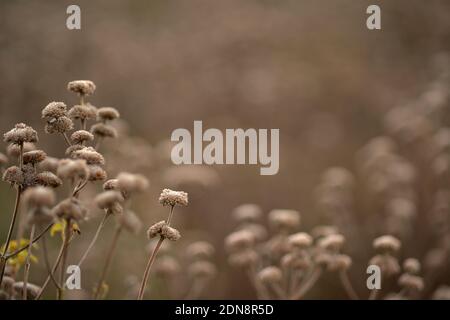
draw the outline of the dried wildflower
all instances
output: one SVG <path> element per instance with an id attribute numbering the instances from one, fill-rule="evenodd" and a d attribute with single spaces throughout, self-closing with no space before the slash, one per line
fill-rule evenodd
<path id="1" fill-rule="evenodd" d="M 85 160 L 81 160 L 61 159 L 59 163 L 57 171 L 57 176 L 63 179 L 76 179 L 74 178 L 86 179 L 89 175 L 89 170 Z"/>
<path id="2" fill-rule="evenodd" d="M 42 172 L 38 174 L 34 177 L 35 184 L 46 187 L 50 187 L 54 188 L 58 187 L 63 184 L 62 183 L 61 179 L 51 172 Z"/>
<path id="3" fill-rule="evenodd" d="M 418 260 L 413 258 L 408 258 L 410 259 L 406 259 L 403 263 L 403 268 L 406 273 L 413 274 L 413 275 L 419 273 L 421 269 L 421 265 L 419 261 Z"/>
<path id="4" fill-rule="evenodd" d="M 123 172 L 117 176 L 118 185 L 121 191 L 128 195 L 137 192 L 142 192 L 146 189 L 148 188 L 149 184 L 148 180 L 143 176 L 138 174 L 134 174 Z"/>
<path id="5" fill-rule="evenodd" d="M 7 148 L 7 155 L 12 158 L 17 158 L 19 157 L 21 153 L 21 149 L 19 145 L 14 144 L 10 144 Z M 31 151 L 36 149 L 35 145 L 33 143 L 25 142 L 23 145 L 23 152 L 26 152 Z"/>
<path id="6" fill-rule="evenodd" d="M 2 153 L 0 153 L 0 168 L 1 168 L 6 164 L 8 163 L 8 158 Z"/>
<path id="7" fill-rule="evenodd" d="M 63 133 L 72 130 L 74 126 L 72 120 L 65 116 L 64 116 L 57 118 L 53 118 L 47 121 L 47 122 L 45 126 L 45 132 L 49 134 L 58 133 Z"/>
<path id="8" fill-rule="evenodd" d="M 39 286 L 29 283 L 26 284 L 27 292 L 27 299 L 34 299 L 38 295 L 41 288 Z M 22 296 L 22 293 L 25 288 L 25 283 L 21 281 L 19 282 L 14 283 L 13 288 L 17 296 Z"/>
<path id="9" fill-rule="evenodd" d="M 79 131 L 75 131 L 71 136 L 71 139 L 73 143 L 77 145 L 81 145 L 85 142 L 92 141 L 94 140 L 94 136 L 89 132 L 85 130 L 77 130 Z"/>
<path id="10" fill-rule="evenodd" d="M 210 258 L 214 254 L 215 250 L 213 246 L 209 243 L 205 241 L 199 241 L 197 242 L 191 243 L 186 249 L 186 254 L 191 260 Z"/>
<path id="11" fill-rule="evenodd" d="M 316 254 L 315 254 L 313 258 L 316 265 L 317 265 L 324 268 L 328 268 L 328 267 L 332 262 L 333 258 L 333 254 L 331 254 L 327 252 L 320 252 Z"/>
<path id="12" fill-rule="evenodd" d="M 343 235 L 337 234 L 332 234 L 319 240 L 318 245 L 320 247 L 324 249 L 337 252 L 338 251 L 342 248 L 345 242 L 345 239 Z"/>
<path id="13" fill-rule="evenodd" d="M 233 218 L 237 221 L 240 222 L 256 222 L 260 220 L 262 216 L 262 210 L 258 205 L 254 204 L 242 204 L 234 209 L 232 213 Z"/>
<path id="14" fill-rule="evenodd" d="M 188 268 L 188 273 L 190 277 L 195 278 L 211 278 L 215 276 L 217 272 L 215 265 L 208 261 L 196 261 L 191 264 Z"/>
<path id="15" fill-rule="evenodd" d="M 311 257 L 307 254 L 306 254 L 289 253 L 289 254 L 284 255 L 281 260 L 281 265 L 285 267 L 290 267 L 294 269 L 295 270 L 306 270 L 311 267 L 312 263 Z"/>
<path id="16" fill-rule="evenodd" d="M 313 241 L 312 237 L 308 234 L 303 232 L 300 232 L 289 236 L 288 240 L 288 244 L 293 248 L 298 249 L 303 249 L 307 248 L 311 246 Z"/>
<path id="17" fill-rule="evenodd" d="M 128 231 L 133 234 L 139 234 L 142 229 L 143 224 L 142 223 L 138 216 L 132 211 L 130 210 L 125 211 L 127 212 L 117 215 L 117 219 L 118 223 Z"/>
<path id="18" fill-rule="evenodd" d="M 97 115 L 97 109 L 93 106 L 91 104 L 87 103 L 88 104 L 80 105 L 76 105 L 71 108 L 68 112 L 68 116 L 72 119 L 77 120 L 86 120 L 95 119 Z"/>
<path id="19" fill-rule="evenodd" d="M 168 277 L 172 276 L 176 274 L 181 270 L 181 266 L 180 265 L 176 259 L 170 256 L 161 256 L 155 263 L 155 273 L 159 275 L 164 277 Z"/>
<path id="20" fill-rule="evenodd" d="M 338 255 L 333 255 L 327 266 L 329 271 L 344 271 L 349 269 L 352 263 L 352 260 L 350 256 L 342 254 L 336 254 Z"/>
<path id="21" fill-rule="evenodd" d="M 23 163 L 26 164 L 30 163 L 31 164 L 36 164 L 45 160 L 46 156 L 47 156 L 45 152 L 41 150 L 32 150 L 34 151 L 29 151 L 24 153 L 23 156 Z"/>
<path id="22" fill-rule="evenodd" d="M 10 166 L 12 167 L 7 168 L 3 174 L 3 179 L 4 181 L 9 183 L 12 185 L 21 185 L 23 184 L 25 179 L 22 171 L 19 167 L 15 166 Z"/>
<path id="23" fill-rule="evenodd" d="M 84 147 L 84 148 L 73 152 L 73 156 L 78 159 L 82 159 L 86 160 L 86 163 L 90 165 L 103 165 L 105 164 L 105 160 L 103 156 L 92 147 Z"/>
<path id="24" fill-rule="evenodd" d="M 176 241 L 180 239 L 181 237 L 181 236 L 180 232 L 176 229 L 165 224 L 165 225 L 162 226 L 161 231 L 161 237 L 162 235 L 165 239 L 166 238 L 171 241 Z"/>
<path id="25" fill-rule="evenodd" d="M 97 123 L 91 127 L 91 132 L 95 135 L 104 138 L 116 138 L 118 134 L 115 128 L 109 125 L 102 123 Z"/>
<path id="26" fill-rule="evenodd" d="M 297 210 L 278 209 L 274 209 L 269 214 L 269 222 L 274 229 L 279 230 L 290 230 L 294 229 L 300 225 L 300 214 Z"/>
<path id="27" fill-rule="evenodd" d="M 25 142 L 32 143 L 38 142 L 38 138 L 37 133 L 32 127 L 28 126 L 23 123 L 17 123 L 13 129 L 4 134 L 4 141 L 8 143 L 19 145 L 21 145 L 25 143 Z"/>
<path id="28" fill-rule="evenodd" d="M 78 94 L 81 96 L 88 96 L 93 94 L 96 88 L 95 84 L 92 81 L 88 80 L 76 80 L 68 83 L 68 87 L 67 85 L 68 90 Z"/>
<path id="29" fill-rule="evenodd" d="M 89 181 L 102 181 L 106 179 L 107 178 L 107 174 L 105 170 L 99 166 L 95 165 L 90 165 L 88 166 L 89 170 Z"/>
<path id="30" fill-rule="evenodd" d="M 398 284 L 402 287 L 415 291 L 422 291 L 424 287 L 424 283 L 422 278 L 420 277 L 406 273 L 402 275 L 401 275 L 398 281 Z"/>
<path id="31" fill-rule="evenodd" d="M 59 159 L 53 157 L 49 157 L 47 156 L 43 161 L 39 163 L 38 168 L 43 171 L 48 171 L 54 173 L 56 173 L 58 166 Z"/>
<path id="32" fill-rule="evenodd" d="M 101 107 L 103 108 L 99 108 L 97 114 L 99 120 L 104 121 L 113 120 L 119 118 L 120 116 L 119 111 L 118 113 L 117 109 L 110 107 Z"/>
<path id="33" fill-rule="evenodd" d="M 384 255 L 377 255 L 372 258 L 369 263 L 371 265 L 375 265 L 379 266 L 384 276 L 392 276 L 398 274 L 400 271 L 400 267 L 396 258 L 392 256 L 387 254 L 382 254 Z"/>
<path id="34" fill-rule="evenodd" d="M 79 200 L 75 198 L 69 198 L 62 201 L 54 207 L 52 211 L 54 215 L 58 217 L 68 219 L 72 219 L 78 221 L 84 218 L 86 214 L 87 210 L 83 206 Z"/>
<path id="35" fill-rule="evenodd" d="M 42 118 L 47 120 L 48 121 L 52 119 L 56 119 L 58 118 L 67 116 L 67 109 L 66 105 L 62 102 L 50 102 L 42 111 Z"/>
<path id="36" fill-rule="evenodd" d="M 232 233 L 225 238 L 225 247 L 228 252 L 233 252 L 248 248 L 254 245 L 254 235 L 250 232 L 246 230 L 241 230 Z"/>
<path id="37" fill-rule="evenodd" d="M 120 190 L 118 184 L 118 180 L 116 179 L 111 179 L 107 181 L 103 184 L 103 190 Z"/>
<path id="38" fill-rule="evenodd" d="M 159 200 L 160 203 L 164 206 L 176 206 L 174 205 L 187 206 L 188 204 L 188 195 L 186 192 L 180 191 L 175 191 L 168 189 L 164 189 L 160 195 Z"/>
<path id="39" fill-rule="evenodd" d="M 39 187 L 28 188 L 24 193 L 24 199 L 28 206 L 29 207 L 51 207 L 55 202 L 55 195 L 52 189 L 44 187 L 38 186 Z"/>
<path id="40" fill-rule="evenodd" d="M 328 235 L 337 234 L 338 232 L 337 228 L 334 226 L 321 225 L 321 226 L 314 227 L 311 232 L 312 236 L 316 239 L 317 239 L 328 236 Z"/>
<path id="41" fill-rule="evenodd" d="M 86 147 L 86 146 L 79 144 L 73 144 L 66 149 L 65 154 L 70 157 L 73 158 L 75 158 L 74 154 L 75 152 L 80 150 Z"/>
<path id="42" fill-rule="evenodd" d="M 282 274 L 281 270 L 277 267 L 273 266 L 270 266 L 263 269 L 258 273 L 258 277 L 261 281 L 262 282 L 267 284 L 271 284 L 280 282 L 282 279 Z"/>
<path id="43" fill-rule="evenodd" d="M 162 227 L 167 224 L 166 223 L 164 220 L 156 223 L 149 227 L 149 228 L 147 231 L 147 235 L 149 239 L 151 239 L 161 234 Z"/>
<path id="44" fill-rule="evenodd" d="M 401 246 L 401 241 L 396 238 L 392 236 L 388 235 L 384 235 L 375 239 L 373 242 L 373 247 L 377 250 L 384 252 L 398 252 Z"/>
<path id="45" fill-rule="evenodd" d="M 253 234 L 256 241 L 263 241 L 267 239 L 268 235 L 268 233 L 266 227 L 260 224 L 256 223 L 244 223 L 237 229 L 242 230 L 246 230 L 252 233 Z"/>
<path id="46" fill-rule="evenodd" d="M 258 260 L 258 256 L 257 252 L 252 249 L 244 249 L 244 250 L 231 254 L 228 259 L 229 264 L 233 266 L 240 267 L 246 267 L 253 266 Z"/>
<path id="47" fill-rule="evenodd" d="M 124 199 L 121 193 L 116 191 L 105 191 L 96 196 L 96 197 L 94 201 L 100 209 L 108 209 L 112 208 L 118 203 L 123 203 Z"/>

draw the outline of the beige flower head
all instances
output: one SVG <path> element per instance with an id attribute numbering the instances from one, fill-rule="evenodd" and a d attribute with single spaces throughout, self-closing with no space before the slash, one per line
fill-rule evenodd
<path id="1" fill-rule="evenodd" d="M 127 211 L 121 214 L 117 215 L 117 220 L 119 224 L 123 227 L 129 232 L 136 235 L 139 234 L 142 229 L 143 225 L 141 221 L 137 215 L 132 211 L 131 210 L 127 210 Z"/>
<path id="2" fill-rule="evenodd" d="M 253 246 L 255 242 L 254 234 L 249 231 L 244 229 L 245 230 L 240 230 L 232 233 L 225 238 L 225 249 L 229 252 L 234 252 L 249 248 Z"/>
<path id="3" fill-rule="evenodd" d="M 424 283 L 423 278 L 422 278 L 418 276 L 406 273 L 401 275 L 398 281 L 399 286 L 400 286 L 409 290 L 416 291 L 422 291 L 424 287 Z"/>
<path id="4" fill-rule="evenodd" d="M 27 204 L 28 208 L 37 207 L 52 207 L 55 202 L 55 195 L 52 189 L 45 187 L 40 186 L 36 187 L 29 188 L 23 193 L 25 203 Z"/>
<path id="5" fill-rule="evenodd" d="M 233 210 L 232 215 L 235 220 L 239 222 L 255 222 L 259 221 L 262 217 L 263 213 L 261 208 L 258 205 L 254 204 L 242 204 L 237 207 Z"/>
<path id="6" fill-rule="evenodd" d="M 47 120 L 48 121 L 52 119 L 56 119 L 61 117 L 65 117 L 68 115 L 67 110 L 65 103 L 61 102 L 50 102 L 42 111 L 42 118 Z"/>
<path id="7" fill-rule="evenodd" d="M 94 200 L 97 206 L 101 209 L 113 209 L 118 203 L 120 204 L 124 202 L 124 199 L 121 193 L 117 191 L 108 190 L 103 192 L 96 196 L 95 200 Z"/>
<path id="8" fill-rule="evenodd" d="M 9 183 L 12 185 L 19 186 L 23 184 L 25 179 L 22 171 L 19 167 L 15 166 L 11 166 L 4 171 L 3 175 L 3 179 L 4 181 Z"/>
<path id="9" fill-rule="evenodd" d="M 63 116 L 62 117 L 49 119 L 46 124 L 45 127 L 45 132 L 49 134 L 58 133 L 64 133 L 73 129 L 74 126 L 72 121 L 69 117 Z"/>
<path id="10" fill-rule="evenodd" d="M 118 180 L 116 179 L 109 179 L 111 180 L 107 180 L 103 185 L 103 190 L 116 190 L 114 191 L 120 190 L 119 186 L 118 185 Z"/>
<path id="11" fill-rule="evenodd" d="M 37 133 L 33 128 L 23 123 L 17 123 L 14 128 L 4 134 L 4 140 L 5 142 L 18 145 L 22 145 L 27 142 L 29 143 L 33 143 L 38 142 L 38 138 Z"/>
<path id="12" fill-rule="evenodd" d="M 84 130 L 77 130 L 79 131 L 75 131 L 71 136 L 71 139 L 73 143 L 79 145 L 84 143 L 85 142 L 93 141 L 94 140 L 94 136 L 89 132 Z"/>
<path id="13" fill-rule="evenodd" d="M 187 206 L 188 204 L 188 195 L 186 192 L 180 191 L 176 191 L 168 189 L 164 189 L 160 195 L 159 200 L 160 203 L 164 206 L 173 206 L 177 205 L 182 206 Z"/>
<path id="14" fill-rule="evenodd" d="M 78 94 L 81 96 L 88 96 L 93 94 L 96 88 L 95 84 L 92 81 L 88 80 L 76 80 L 68 83 L 68 87 L 67 85 L 68 90 Z"/>
<path id="15" fill-rule="evenodd" d="M 78 199 L 74 198 L 69 198 L 62 201 L 53 208 L 52 213 L 56 216 L 61 218 L 70 219 L 77 221 L 84 219 L 87 212 L 86 208 L 84 207 Z"/>
<path id="16" fill-rule="evenodd" d="M 59 159 L 52 157 L 47 156 L 43 161 L 39 163 L 38 168 L 43 171 L 48 171 L 54 173 L 56 173 L 58 167 Z"/>
<path id="17" fill-rule="evenodd" d="M 116 119 L 120 117 L 120 115 L 116 108 L 108 107 L 101 107 L 103 108 L 99 108 L 97 114 L 98 120 L 103 121 L 108 121 Z"/>
<path id="18" fill-rule="evenodd" d="M 303 232 L 300 232 L 289 236 L 288 241 L 289 246 L 294 249 L 305 249 L 311 246 L 313 241 L 312 237 L 308 234 Z"/>
<path id="19" fill-rule="evenodd" d="M 419 273 L 421 269 L 421 266 L 420 261 L 414 258 L 407 258 L 403 263 L 403 268 L 406 273 L 412 274 L 414 275 Z"/>
<path id="20" fill-rule="evenodd" d="M 53 173 L 48 171 L 43 171 L 45 172 L 38 173 L 35 177 L 34 179 L 36 184 L 42 186 L 47 187 L 56 188 L 62 185 L 62 182 L 60 178 Z"/>
<path id="21" fill-rule="evenodd" d="M 320 239 L 318 243 L 319 247 L 324 249 L 336 252 L 340 250 L 343 246 L 345 242 L 345 238 L 343 235 L 339 234 L 332 234 L 328 236 Z"/>
<path id="22" fill-rule="evenodd" d="M 273 266 L 270 266 L 263 269 L 258 273 L 258 277 L 260 281 L 266 284 L 270 284 L 279 283 L 282 279 L 282 274 L 281 270 L 277 267 Z"/>
<path id="23" fill-rule="evenodd" d="M 57 176 L 63 179 L 74 179 L 76 178 L 85 179 L 89 177 L 89 170 L 85 160 L 80 159 L 76 160 L 66 159 L 61 159 L 59 163 L 57 171 Z"/>
<path id="24" fill-rule="evenodd" d="M 44 161 L 47 156 L 45 152 L 41 150 L 34 150 L 26 152 L 23 155 L 23 163 L 25 164 L 29 164 L 27 163 L 33 164 L 33 165 L 41 162 Z"/>
<path id="25" fill-rule="evenodd" d="M 103 156 L 103 155 L 98 152 L 92 147 L 85 147 L 81 149 L 73 152 L 73 157 L 77 159 L 84 159 L 88 165 L 103 165 L 105 164 L 105 160 Z"/>
<path id="26" fill-rule="evenodd" d="M 181 236 L 180 232 L 176 229 L 165 224 L 165 225 L 162 226 L 161 231 L 161 235 L 171 241 L 176 241 L 180 239 L 181 237 Z"/>
<path id="27" fill-rule="evenodd" d="M 401 241 L 396 238 L 392 236 L 388 235 L 384 235 L 375 239 L 373 242 L 373 247 L 377 250 L 383 252 L 387 252 L 394 253 L 399 251 L 401 247 Z"/>
<path id="28" fill-rule="evenodd" d="M 102 181 L 106 179 L 107 178 L 107 174 L 105 170 L 101 167 L 97 165 L 90 165 L 88 166 L 89 170 L 89 181 L 93 181 L 91 182 L 98 181 Z"/>
<path id="29" fill-rule="evenodd" d="M 149 228 L 147 231 L 147 235 L 149 239 L 151 239 L 161 234 L 162 227 L 167 224 L 166 223 L 164 220 L 156 223 L 149 227 Z"/>
<path id="30" fill-rule="evenodd" d="M 97 115 L 97 109 L 93 106 L 91 104 L 87 103 L 88 104 L 80 105 L 76 105 L 74 106 L 68 111 L 68 115 L 71 119 L 76 120 L 86 120 L 95 119 Z"/>
<path id="31" fill-rule="evenodd" d="M 91 128 L 91 132 L 95 135 L 99 137 L 106 138 L 115 138 L 118 136 L 117 131 L 115 128 L 109 125 L 102 123 L 96 123 L 98 124 L 94 124 Z"/>
<path id="32" fill-rule="evenodd" d="M 190 259 L 192 260 L 203 259 L 211 258 L 213 255 L 215 251 L 214 247 L 209 242 L 203 241 L 198 241 L 190 244 L 186 249 L 186 256 Z"/>
<path id="33" fill-rule="evenodd" d="M 296 228 L 300 225 L 300 214 L 297 210 L 280 209 L 276 209 L 269 212 L 269 222 L 272 227 L 277 230 L 292 230 Z"/>
<path id="34" fill-rule="evenodd" d="M 128 196 L 134 193 L 139 193 L 144 191 L 148 188 L 149 184 L 148 179 L 143 176 L 139 174 L 134 174 L 123 172 L 118 174 L 117 179 L 117 183 L 119 188 L 124 194 Z"/>

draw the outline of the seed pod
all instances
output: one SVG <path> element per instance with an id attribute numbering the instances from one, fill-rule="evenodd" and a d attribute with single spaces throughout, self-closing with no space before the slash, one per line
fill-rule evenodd
<path id="1" fill-rule="evenodd" d="M 78 94 L 81 96 L 88 96 L 93 94 L 96 88 L 95 84 L 92 81 L 88 80 L 76 80 L 68 83 L 68 87 L 67 85 L 68 90 Z"/>
<path id="2" fill-rule="evenodd" d="M 159 202 L 164 206 L 176 206 L 174 205 L 187 206 L 188 204 L 188 195 L 186 192 L 180 191 L 175 191 L 168 189 L 164 189 L 161 194 L 159 198 Z"/>
<path id="3" fill-rule="evenodd" d="M 32 150 L 34 151 L 29 151 L 24 153 L 23 156 L 23 163 L 26 164 L 30 163 L 31 164 L 36 164 L 42 162 L 46 157 L 47 156 L 45 152 L 41 150 Z"/>
<path id="4" fill-rule="evenodd" d="M 92 141 L 94 140 L 94 136 L 89 132 L 84 130 L 77 130 L 79 131 L 75 131 L 71 136 L 71 139 L 74 144 L 82 145 L 84 142 Z"/>
<path id="5" fill-rule="evenodd" d="M 38 138 L 37 133 L 33 128 L 23 123 L 17 123 L 13 129 L 9 131 L 4 134 L 4 141 L 8 143 L 19 145 L 20 145 L 26 142 L 31 143 L 33 143 L 38 142 Z"/>

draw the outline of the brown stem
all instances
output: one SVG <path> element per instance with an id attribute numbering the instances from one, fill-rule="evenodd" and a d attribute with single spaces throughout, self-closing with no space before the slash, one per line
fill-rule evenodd
<path id="1" fill-rule="evenodd" d="M 71 228 L 71 219 L 69 218 L 65 220 L 66 224 L 64 232 L 63 247 L 63 251 L 60 269 L 60 276 L 59 280 L 60 288 L 63 290 L 58 290 L 58 300 L 62 300 L 63 299 L 64 287 L 65 287 L 64 280 L 68 252 L 69 244 L 69 240 Z"/>
<path id="2" fill-rule="evenodd" d="M 43 237 L 54 224 L 52 223 L 50 223 L 42 232 L 26 245 L 9 254 L 6 255 L 5 258 L 7 260 L 17 255 L 21 252 L 25 250 L 31 245 L 38 241 L 41 237 Z"/>
<path id="3" fill-rule="evenodd" d="M 31 244 L 28 248 L 28 253 L 26 259 L 24 274 L 24 278 L 23 282 L 24 284 L 22 292 L 23 292 L 23 300 L 27 300 L 27 289 L 29 273 L 31 265 L 30 262 L 32 251 L 32 246 Z M 35 229 L 35 224 L 33 224 L 31 230 L 29 240 L 30 238 L 30 242 L 34 237 Z"/>
<path id="4" fill-rule="evenodd" d="M 87 257 L 90 251 L 93 247 L 98 238 L 99 235 L 105 224 L 107 220 L 107 219 L 110 215 L 107 211 L 99 225 L 95 234 L 88 247 L 84 253 L 78 264 L 78 267 L 81 267 L 82 264 Z"/>
<path id="5" fill-rule="evenodd" d="M 99 149 L 101 145 L 103 139 L 102 137 L 98 137 L 95 147 L 95 150 L 98 151 L 99 151 Z"/>
<path id="6" fill-rule="evenodd" d="M 171 221 L 173 214 L 174 208 L 173 204 L 170 209 L 169 215 L 166 222 L 168 226 L 169 225 L 170 226 Z"/>
<path id="7" fill-rule="evenodd" d="M 252 265 L 247 269 L 248 276 L 254 287 L 256 291 L 258 299 L 266 300 L 270 298 L 269 292 L 268 291 L 266 287 L 261 283 L 256 274 L 256 269 L 254 265 Z"/>
<path id="8" fill-rule="evenodd" d="M 45 233 L 42 238 L 43 256 L 45 265 L 48 273 L 52 281 L 56 287 L 57 289 L 61 290 L 61 289 L 57 281 L 54 276 L 53 272 L 50 266 L 49 258 L 48 254 L 47 243 Z"/>
<path id="9" fill-rule="evenodd" d="M 322 272 L 321 268 L 316 268 L 312 273 L 311 275 L 300 287 L 291 297 L 291 299 L 296 300 L 303 298 L 303 297 L 314 285 L 320 277 Z"/>
<path id="10" fill-rule="evenodd" d="M 141 284 L 138 295 L 137 300 L 143 300 L 143 298 L 148 279 L 149 275 L 153 262 L 154 262 L 158 252 L 165 238 L 161 235 L 160 238 L 151 255 L 150 256 L 146 266 Z"/>
<path id="11" fill-rule="evenodd" d="M 61 133 L 65 141 L 68 146 L 68 147 L 72 146 L 72 144 L 69 139 L 66 133 L 64 132 L 62 133 Z"/>
<path id="12" fill-rule="evenodd" d="M 89 180 L 90 179 L 88 179 L 84 180 L 85 181 L 79 183 L 75 188 L 72 194 L 72 197 L 77 197 L 79 192 L 86 186 Z"/>
<path id="13" fill-rule="evenodd" d="M 104 280 L 105 279 L 109 269 L 117 244 L 122 228 L 121 226 L 120 226 L 116 228 L 116 229 L 111 245 L 107 254 L 106 260 L 98 283 L 96 289 L 95 289 L 93 298 L 95 301 L 98 297 L 100 293 Z"/>
<path id="14" fill-rule="evenodd" d="M 359 298 L 351 283 L 347 273 L 346 271 L 340 271 L 339 274 L 340 279 L 346 292 L 350 299 L 355 300 L 359 300 Z"/>

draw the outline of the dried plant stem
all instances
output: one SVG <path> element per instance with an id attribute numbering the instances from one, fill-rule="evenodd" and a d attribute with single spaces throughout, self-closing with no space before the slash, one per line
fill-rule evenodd
<path id="1" fill-rule="evenodd" d="M 312 272 L 309 278 L 307 278 L 297 291 L 291 296 L 291 299 L 296 300 L 303 298 L 303 297 L 315 284 L 320 277 L 323 271 L 319 268 L 315 268 Z"/>
<path id="2" fill-rule="evenodd" d="M 102 270 L 100 278 L 94 293 L 93 299 L 96 300 L 98 297 L 100 293 L 104 280 L 105 279 L 109 269 L 115 250 L 116 249 L 118 240 L 122 230 L 122 226 L 118 226 L 120 227 L 117 227 L 110 247 L 106 258 L 105 264 Z"/>
<path id="3" fill-rule="evenodd" d="M 96 150 L 98 151 L 101 145 L 103 139 L 102 137 L 98 137 L 95 147 L 95 151 Z"/>
<path id="4" fill-rule="evenodd" d="M 286 294 L 283 290 L 280 284 L 278 283 L 272 283 L 271 282 L 270 287 L 275 293 L 279 299 L 284 299 L 286 298 Z"/>
<path id="5" fill-rule="evenodd" d="M 15 224 L 17 218 L 19 205 L 22 191 L 21 187 L 16 188 L 16 199 L 13 213 L 11 222 L 10 223 L 9 229 L 6 242 L 5 243 L 5 247 L 1 257 L 0 276 L 0 287 L 3 280 L 4 273 L 6 266 L 7 261 L 6 254 L 8 251 L 11 239 Z"/>
<path id="6" fill-rule="evenodd" d="M 61 133 L 64 138 L 64 139 L 66 143 L 69 147 L 72 145 L 66 133 L 64 132 L 62 133 Z"/>
<path id="7" fill-rule="evenodd" d="M 81 182 L 81 180 L 79 183 L 74 189 L 72 193 L 72 197 L 78 197 L 79 192 L 86 186 L 89 180 L 87 179 Z"/>
<path id="8" fill-rule="evenodd" d="M 26 245 L 9 254 L 6 255 L 5 258 L 7 260 L 17 255 L 21 252 L 25 250 L 31 245 L 35 243 L 42 237 L 47 233 L 54 224 L 52 223 L 50 223 L 42 232 Z"/>
<path id="9" fill-rule="evenodd" d="M 23 296 L 23 300 L 27 300 L 27 289 L 29 273 L 31 266 L 30 262 L 32 251 L 32 245 L 29 245 L 28 250 L 28 252 L 25 265 L 24 274 L 24 279 L 23 281 L 24 285 L 22 290 Z M 29 236 L 30 241 L 34 238 L 35 228 L 35 224 L 33 224 L 31 228 L 30 237 Z"/>
<path id="10" fill-rule="evenodd" d="M 256 274 L 257 274 L 255 266 L 250 266 L 247 270 L 248 276 L 254 287 L 255 288 L 258 299 L 263 300 L 269 299 L 270 297 L 266 287 L 261 283 Z"/>
<path id="11" fill-rule="evenodd" d="M 58 300 L 62 300 L 63 299 L 64 287 L 64 279 L 68 253 L 70 233 L 71 227 L 71 221 L 70 219 L 66 219 L 66 224 L 64 232 L 63 246 L 63 250 L 61 263 L 60 270 L 60 275 L 59 282 L 61 290 L 58 289 L 57 294 Z"/>
<path id="12" fill-rule="evenodd" d="M 166 221 L 166 222 L 170 227 L 171 220 L 173 215 L 174 207 L 175 206 L 171 206 L 170 211 L 168 217 Z"/>
<path id="13" fill-rule="evenodd" d="M 84 253 L 78 264 L 78 267 L 81 267 L 82 264 L 87 257 L 89 253 L 93 247 L 97 240 L 99 235 L 105 224 L 107 220 L 110 215 L 107 211 L 99 225 L 95 234 L 88 247 Z"/>
<path id="14" fill-rule="evenodd" d="M 49 258 L 48 254 L 47 243 L 45 233 L 42 238 L 43 256 L 45 265 L 48 273 L 52 281 L 56 287 L 57 289 L 61 290 L 61 289 L 57 281 L 54 276 L 53 272 L 50 266 Z"/>
<path id="15" fill-rule="evenodd" d="M 151 268 L 159 250 L 165 238 L 161 235 L 160 238 L 151 255 L 150 256 L 146 266 L 141 284 L 138 295 L 137 300 L 143 300 L 143 298 L 148 279 Z M 173 210 L 173 206 L 172 208 L 171 212 Z"/>
<path id="16" fill-rule="evenodd" d="M 340 271 L 339 274 L 340 279 L 346 292 L 350 299 L 355 300 L 359 300 L 359 298 L 351 283 L 347 273 L 346 271 Z"/>

